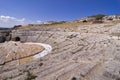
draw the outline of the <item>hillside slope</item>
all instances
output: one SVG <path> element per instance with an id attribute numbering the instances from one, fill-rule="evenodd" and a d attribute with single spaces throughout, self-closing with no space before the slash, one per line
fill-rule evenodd
<path id="1" fill-rule="evenodd" d="M 45 25 L 42 27 L 37 25 L 37 26 L 31 25 L 33 26 L 28 26 L 20 27 L 19 29 L 15 30 L 12 31 L 12 37 L 18 37 L 20 38 L 22 42 L 32 42 L 43 43 L 51 45 L 53 49 L 51 53 L 37 60 L 29 62 L 25 64 L 17 65 L 16 66 L 15 61 L 10 61 L 9 63 L 3 64 L 0 65 L 0 80 L 119 80 L 120 78 L 120 37 L 119 39 L 120 33 L 120 24 L 116 22 L 108 22 L 100 24 L 82 23 L 73 22 L 69 23 L 66 23 L 53 25 L 49 25 L 45 27 Z"/>

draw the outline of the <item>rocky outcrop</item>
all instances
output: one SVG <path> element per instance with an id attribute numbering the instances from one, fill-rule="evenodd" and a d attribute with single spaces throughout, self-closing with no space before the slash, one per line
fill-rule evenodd
<path id="1" fill-rule="evenodd" d="M 0 37 L 0 43 L 2 43 L 6 41 L 5 37 L 1 36 Z"/>
<path id="2" fill-rule="evenodd" d="M 0 76 L 1 80 L 6 80 L 4 79 L 13 80 L 24 80 L 32 78 L 34 80 L 83 80 L 119 80 L 120 78 L 120 40 L 112 38 L 115 35 L 111 35 L 111 31 L 116 32 L 114 29 L 118 25 L 110 24 L 94 24 L 90 25 L 79 26 L 77 31 L 68 32 L 60 31 L 48 31 L 44 30 L 40 31 L 27 31 L 21 30 L 13 31 L 12 35 L 14 36 L 12 37 L 19 37 L 22 41 L 27 42 L 32 42 L 45 43 L 51 45 L 53 49 L 52 50 L 51 54 L 49 54 L 39 59 L 35 60 L 34 61 L 19 65 L 20 66 L 16 65 L 16 61 L 13 61 L 0 65 Z M 120 25 L 119 23 L 118 26 Z M 2 58 L 1 56 L 0 59 Z"/>
<path id="3" fill-rule="evenodd" d="M 0 43 L 2 43 L 6 41 L 10 41 L 12 36 L 11 34 L 11 30 L 0 30 Z"/>
<path id="4" fill-rule="evenodd" d="M 93 22 L 93 23 L 96 22 L 96 23 L 100 23 L 100 22 L 111 22 L 111 21 L 119 21 L 120 20 L 120 15 L 109 15 L 109 16 L 103 16 L 103 17 L 101 17 L 101 19 L 99 20 L 99 16 L 98 16 L 98 19 L 96 19 L 96 17 L 95 17 L 96 15 L 95 16 L 89 16 L 89 17 L 81 18 L 81 19 L 77 20 L 77 22 L 84 22 L 85 21 L 85 22 Z M 99 14 L 98 14 L 99 15 Z"/>
<path id="5" fill-rule="evenodd" d="M 32 56 L 39 53 L 45 49 L 41 46 L 39 45 L 30 44 L 32 45 L 24 44 L 24 43 L 9 41 L 11 42 L 7 42 L 0 44 L 0 58 L 1 56 L 0 60 L 0 64 L 2 64 L 13 61 L 18 60 L 19 63 L 18 64 L 24 63 L 28 61 L 26 60 L 30 61 L 28 60 L 32 60 Z"/>

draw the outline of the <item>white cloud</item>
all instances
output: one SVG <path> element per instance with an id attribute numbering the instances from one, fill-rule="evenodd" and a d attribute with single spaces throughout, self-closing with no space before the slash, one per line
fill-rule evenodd
<path id="1" fill-rule="evenodd" d="M 3 19 L 16 19 L 13 17 L 1 15 L 0 18 Z"/>
<path id="2" fill-rule="evenodd" d="M 15 20 L 15 18 L 13 17 L 1 15 L 0 18 L 1 21 L 5 21 L 5 22 L 9 20 Z"/>
<path id="3" fill-rule="evenodd" d="M 27 19 L 23 18 L 21 19 L 15 21 L 22 22 L 23 22 Z"/>
<path id="4" fill-rule="evenodd" d="M 0 27 L 12 27 L 16 25 L 22 25 L 31 24 L 29 23 L 34 24 L 41 24 L 43 22 L 40 20 L 34 20 L 36 21 L 27 20 L 24 18 L 19 19 L 15 17 L 10 16 L 0 15 Z"/>
<path id="5" fill-rule="evenodd" d="M 41 20 L 37 20 L 37 23 L 42 23 L 42 21 Z"/>
<path id="6" fill-rule="evenodd" d="M 5 22 L 9 21 L 13 21 L 24 22 L 25 20 L 25 18 L 19 19 L 18 19 L 14 17 L 1 15 L 0 18 L 0 20 Z"/>
<path id="7" fill-rule="evenodd" d="M 0 27 L 13 27 L 15 25 L 23 25 L 28 23 L 25 18 L 23 18 L 19 19 L 14 17 L 2 15 L 0 17 Z"/>

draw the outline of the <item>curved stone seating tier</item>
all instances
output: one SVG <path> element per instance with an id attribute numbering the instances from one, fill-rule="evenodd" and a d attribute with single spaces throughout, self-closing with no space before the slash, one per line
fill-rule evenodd
<path id="1" fill-rule="evenodd" d="M 16 60 L 18 60 L 18 64 L 25 63 L 28 61 L 30 61 L 34 60 L 32 57 L 32 56 L 37 54 L 43 51 L 44 49 L 45 48 L 39 45 L 32 44 L 30 45 L 18 42 L 9 41 L 11 42 L 7 42 L 0 44 L 0 58 L 1 56 L 0 60 L 0 64 L 2 64 Z"/>
<path id="2" fill-rule="evenodd" d="M 41 31 L 29 31 L 31 30 L 25 31 L 27 32 L 21 30 L 19 31 L 13 31 L 12 35 L 13 39 L 15 37 L 20 37 L 21 41 L 26 42 L 34 42 L 43 43 L 51 45 L 53 49 L 52 49 L 51 53 L 41 58 L 36 60 L 29 63 L 23 64 L 18 66 L 16 65 L 16 61 L 12 61 L 2 65 L 0 65 L 0 78 L 4 79 L 13 80 L 24 80 L 29 78 L 29 74 L 36 80 L 74 80 L 72 79 L 81 80 L 119 80 L 120 76 L 119 74 L 120 68 L 120 40 L 111 38 L 111 34 L 109 31 L 115 26 L 104 26 L 102 23 L 101 25 L 95 24 L 95 25 L 88 27 L 79 27 L 79 32 L 75 32 L 71 31 L 72 32 L 56 31 L 46 31 L 45 29 L 41 29 Z"/>

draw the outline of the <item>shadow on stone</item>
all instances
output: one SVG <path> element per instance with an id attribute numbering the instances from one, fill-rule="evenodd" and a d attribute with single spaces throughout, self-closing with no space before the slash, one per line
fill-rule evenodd
<path id="1" fill-rule="evenodd" d="M 20 37 L 16 37 L 11 40 L 13 41 L 20 41 L 21 40 Z"/>
<path id="2" fill-rule="evenodd" d="M 1 36 L 0 37 L 0 43 L 2 43 L 6 41 L 5 37 Z"/>

